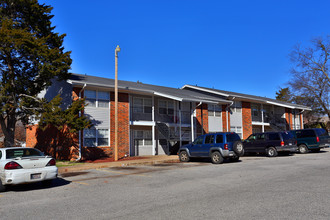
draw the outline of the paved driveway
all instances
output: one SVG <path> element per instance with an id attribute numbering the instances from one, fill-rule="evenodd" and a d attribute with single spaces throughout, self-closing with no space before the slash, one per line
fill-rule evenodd
<path id="1" fill-rule="evenodd" d="M 214 165 L 208 162 L 200 161 L 188 163 L 172 163 L 136 166 L 125 166 L 117 168 L 103 168 L 63 174 L 53 187 L 44 189 L 38 184 L 15 187 L 0 195 L 0 213 L 1 219 L 330 219 L 330 151 L 326 150 L 319 153 L 271 158 L 261 157 L 243 157 L 241 162 L 233 163 L 225 163 L 221 165 Z"/>

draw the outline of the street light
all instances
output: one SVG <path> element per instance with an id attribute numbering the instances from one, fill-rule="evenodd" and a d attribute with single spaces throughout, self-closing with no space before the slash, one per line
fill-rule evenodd
<path id="1" fill-rule="evenodd" d="M 120 48 L 118 44 L 115 50 L 115 161 L 119 160 L 118 159 L 118 51 L 119 53 L 121 49 Z"/>

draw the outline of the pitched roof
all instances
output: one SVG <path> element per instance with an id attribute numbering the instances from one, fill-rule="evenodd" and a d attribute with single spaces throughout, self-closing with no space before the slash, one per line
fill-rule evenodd
<path id="1" fill-rule="evenodd" d="M 202 94 L 199 92 L 179 89 L 175 88 L 146 84 L 139 82 L 134 82 L 128 81 L 118 80 L 118 89 L 130 92 L 141 92 L 169 98 L 175 100 L 182 101 L 205 102 L 203 103 L 225 104 L 232 103 L 232 101 L 213 96 L 215 95 Z M 111 88 L 111 89 L 115 87 L 115 80 L 113 79 L 93 76 L 77 74 L 72 74 L 72 75 L 68 82 L 74 85 L 78 85 L 82 86 L 86 84 L 86 86 L 91 86 L 107 88 Z"/>
<path id="2" fill-rule="evenodd" d="M 185 85 L 180 89 L 189 89 L 191 92 L 192 90 L 199 91 L 209 93 L 228 98 L 228 99 L 237 98 L 244 100 L 258 101 L 258 102 L 275 105 L 289 108 L 294 109 L 311 110 L 311 108 L 303 105 L 301 105 L 285 102 L 270 98 L 252 95 L 234 92 L 204 87 L 189 85 Z"/>

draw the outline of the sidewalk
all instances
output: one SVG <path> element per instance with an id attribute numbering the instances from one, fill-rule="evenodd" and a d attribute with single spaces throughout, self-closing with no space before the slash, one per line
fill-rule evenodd
<path id="1" fill-rule="evenodd" d="M 60 167 L 58 168 L 58 172 L 59 174 L 63 173 L 72 172 L 76 172 L 84 170 L 103 168 L 112 167 L 132 166 L 136 165 L 157 164 L 169 162 L 179 162 L 178 156 L 176 155 L 169 155 L 171 156 L 165 155 L 159 155 L 155 156 L 146 156 L 142 157 L 145 159 L 128 160 L 112 162 L 96 163 L 86 163 L 73 166 L 68 166 Z"/>

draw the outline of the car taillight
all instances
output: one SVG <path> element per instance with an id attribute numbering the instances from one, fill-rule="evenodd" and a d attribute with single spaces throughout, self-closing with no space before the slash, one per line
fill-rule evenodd
<path id="1" fill-rule="evenodd" d="M 46 166 L 55 166 L 56 164 L 56 163 L 55 159 L 51 159 L 47 164 Z"/>
<path id="2" fill-rule="evenodd" d="M 224 144 L 224 149 L 227 150 L 228 150 L 228 144 Z"/>
<path id="3" fill-rule="evenodd" d="M 284 146 L 284 141 L 281 141 L 281 146 Z"/>
<path id="4" fill-rule="evenodd" d="M 316 141 L 319 142 L 319 137 L 316 137 Z"/>
<path id="5" fill-rule="evenodd" d="M 20 169 L 23 167 L 21 166 L 17 163 L 13 161 L 10 161 L 12 162 L 8 162 L 5 166 L 4 169 L 8 170 L 15 169 Z"/>

